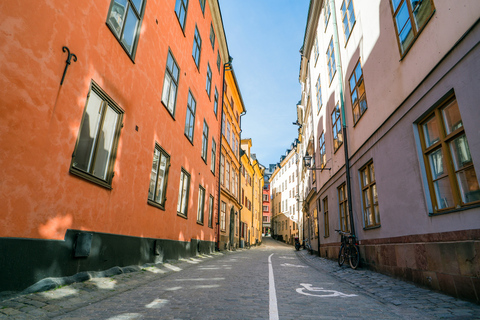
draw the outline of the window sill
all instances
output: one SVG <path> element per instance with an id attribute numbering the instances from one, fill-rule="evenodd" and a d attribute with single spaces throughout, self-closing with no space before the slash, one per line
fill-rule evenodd
<path id="1" fill-rule="evenodd" d="M 461 208 L 448 209 L 444 211 L 436 212 L 427 214 L 431 217 L 433 217 L 442 215 L 447 214 L 460 212 L 472 209 L 479 208 L 480 208 L 480 202 L 479 204 L 478 202 L 471 205 L 460 207 Z"/>
<path id="2" fill-rule="evenodd" d="M 163 211 L 165 211 L 165 209 L 164 205 L 162 205 L 153 201 L 149 199 L 147 201 L 148 206 L 149 205 L 155 207 Z"/>
<path id="3" fill-rule="evenodd" d="M 193 138 L 192 136 L 192 141 L 184 132 L 184 135 L 191 144 L 193 146 L 194 146 L 193 142 Z"/>
<path id="4" fill-rule="evenodd" d="M 88 173 L 78 169 L 74 167 L 71 167 L 69 171 L 71 174 L 84 179 L 89 182 L 98 185 L 107 189 L 111 190 L 113 189 L 111 185 L 111 184 L 106 181 L 100 179 Z"/>
<path id="5" fill-rule="evenodd" d="M 179 212 L 177 212 L 177 216 L 185 219 L 188 219 L 187 215 L 185 215 Z"/>
<path id="6" fill-rule="evenodd" d="M 381 227 L 380 223 L 379 225 L 368 227 L 364 227 L 363 230 L 365 230 L 365 231 L 377 229 Z"/>
<path id="7" fill-rule="evenodd" d="M 203 222 L 199 221 L 195 222 L 199 225 L 203 225 L 202 226 L 205 224 Z"/>

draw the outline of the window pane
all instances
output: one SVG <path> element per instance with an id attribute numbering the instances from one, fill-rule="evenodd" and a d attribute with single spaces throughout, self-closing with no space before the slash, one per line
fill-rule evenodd
<path id="1" fill-rule="evenodd" d="M 132 8 L 130 7 L 128 11 L 128 13 L 122 38 L 122 42 L 130 54 L 132 52 L 133 44 L 135 39 L 137 27 L 139 20 L 135 14 Z"/>
<path id="2" fill-rule="evenodd" d="M 141 11 L 141 9 L 143 0 L 131 0 L 137 11 L 139 14 Z"/>
<path id="3" fill-rule="evenodd" d="M 434 183 L 435 195 L 437 203 L 438 209 L 442 209 L 446 208 L 453 207 L 454 203 L 450 182 L 448 178 L 448 177 L 437 180 Z"/>
<path id="4" fill-rule="evenodd" d="M 93 173 L 95 176 L 105 180 L 107 175 L 109 162 L 111 155 L 115 133 L 117 125 L 118 115 L 114 110 L 108 107 L 106 111 L 105 117 L 102 129 L 99 136 L 99 140 L 96 148 L 97 152 L 95 158 L 95 163 Z"/>
<path id="5" fill-rule="evenodd" d="M 392 0 L 394 9 L 395 12 L 397 10 L 398 6 L 402 0 Z"/>
<path id="6" fill-rule="evenodd" d="M 366 169 L 362 171 L 362 185 L 363 183 L 362 187 L 364 187 L 368 185 L 370 183 L 369 180 L 367 169 Z"/>
<path id="7" fill-rule="evenodd" d="M 89 172 L 93 154 L 93 148 L 96 141 L 99 124 L 101 117 L 102 99 L 92 90 L 88 99 L 81 130 L 80 131 L 78 144 L 75 152 L 75 156 L 73 166 L 77 168 Z"/>
<path id="8" fill-rule="evenodd" d="M 355 74 L 357 81 L 362 77 L 362 69 L 360 63 L 358 63 L 356 68 L 355 70 Z"/>
<path id="9" fill-rule="evenodd" d="M 369 190 L 368 189 L 363 191 L 364 199 L 364 203 L 367 208 L 371 206 L 371 202 Z"/>
<path id="10" fill-rule="evenodd" d="M 375 181 L 375 174 L 374 167 L 372 164 L 370 167 L 370 176 L 372 181 Z"/>
<path id="11" fill-rule="evenodd" d="M 160 153 L 158 149 L 155 149 L 152 167 L 151 177 L 149 189 L 148 199 L 153 200 L 154 200 L 154 195 L 156 183 L 157 176 L 158 170 L 158 166 Z"/>
<path id="12" fill-rule="evenodd" d="M 172 82 L 172 80 L 168 72 L 165 72 L 164 84 L 163 87 L 162 97 L 162 101 L 167 107 L 168 105 L 168 101 L 170 89 L 170 86 Z"/>
<path id="13" fill-rule="evenodd" d="M 454 162 L 455 170 L 458 170 L 468 165 L 472 164 L 472 160 L 467 140 L 465 135 L 462 135 L 449 143 L 451 152 Z"/>
<path id="14" fill-rule="evenodd" d="M 435 117 L 433 117 L 433 118 L 429 120 L 422 126 L 423 128 L 426 146 L 427 148 L 440 141 L 438 128 L 437 121 Z"/>
<path id="15" fill-rule="evenodd" d="M 408 10 L 406 3 L 405 1 L 396 17 L 397 27 L 398 32 L 402 50 L 403 53 L 410 44 L 415 36 L 413 32 Z"/>
<path id="16" fill-rule="evenodd" d="M 182 194 L 184 179 L 184 174 L 182 170 L 181 174 L 179 188 L 178 199 L 177 208 L 177 212 L 181 212 L 182 204 Z"/>
<path id="17" fill-rule="evenodd" d="M 435 180 L 446 173 L 447 168 L 446 170 L 445 164 L 443 160 L 443 156 L 441 148 L 436 150 L 429 155 L 429 158 L 431 170 L 433 180 Z"/>
<path id="18" fill-rule="evenodd" d="M 125 17 L 127 4 L 127 0 L 115 0 L 112 6 L 112 7 L 108 21 L 110 25 L 114 30 L 119 38 L 123 26 L 123 24 Z"/>
<path id="19" fill-rule="evenodd" d="M 480 189 L 477 177 L 474 170 L 473 166 L 461 171 L 456 174 L 458 183 L 459 185 L 463 203 L 467 203 L 476 201 L 480 201 Z"/>
<path id="20" fill-rule="evenodd" d="M 167 165 L 167 157 L 163 154 L 161 154 L 159 170 L 158 171 L 157 187 L 156 190 L 155 201 L 159 203 L 163 204 L 164 192 L 164 183 Z"/>
<path id="21" fill-rule="evenodd" d="M 349 17 L 350 23 L 350 27 L 352 27 L 355 21 L 355 16 L 353 8 L 353 4 L 351 0 L 350 1 L 350 2 L 348 6 Z"/>
<path id="22" fill-rule="evenodd" d="M 456 100 L 455 100 L 443 109 L 442 112 L 447 134 L 449 134 L 454 131 L 462 127 L 463 123 L 460 114 Z"/>
<path id="23" fill-rule="evenodd" d="M 418 30 L 422 28 L 430 16 L 431 16 L 433 8 L 432 9 L 432 4 L 430 0 L 408 0 L 410 1 L 417 29 Z"/>
<path id="24" fill-rule="evenodd" d="M 355 90 L 356 86 L 356 80 L 354 75 L 351 76 L 353 77 L 351 77 L 349 82 L 350 86 L 350 89 L 352 93 Z"/>
<path id="25" fill-rule="evenodd" d="M 170 111 L 173 116 L 174 113 L 175 104 L 176 96 L 176 92 L 177 88 L 175 84 L 176 83 L 171 83 L 171 86 L 169 94 L 168 105 L 167 107 L 169 111 Z"/>

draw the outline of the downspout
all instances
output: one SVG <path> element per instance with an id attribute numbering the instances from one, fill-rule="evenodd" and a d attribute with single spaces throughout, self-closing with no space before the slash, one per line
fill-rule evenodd
<path id="1" fill-rule="evenodd" d="M 241 149 L 241 143 L 242 137 L 241 139 L 242 129 L 241 130 L 242 117 L 246 114 L 246 110 L 244 106 L 244 110 L 240 115 L 240 123 L 239 140 L 238 159 L 240 164 L 239 175 L 238 190 L 238 194 L 239 198 L 242 197 L 241 188 L 242 190 L 241 185 L 242 169 L 243 165 L 241 161 L 240 151 Z M 242 212 L 242 211 L 244 207 L 242 203 L 243 199 L 244 198 L 241 199 L 237 199 L 240 205 L 239 216 L 239 249 L 241 245 L 242 231 L 243 229 L 244 231 L 243 225 L 242 218 L 241 220 Z"/>
<path id="2" fill-rule="evenodd" d="M 336 67 L 338 74 L 337 76 L 338 78 L 340 89 L 340 95 L 341 113 L 344 145 L 345 165 L 346 177 L 347 197 L 348 211 L 350 220 L 351 234 L 355 236 L 355 231 L 352 210 L 351 188 L 350 173 L 350 168 L 348 151 L 347 134 L 346 122 L 344 106 L 343 78 L 343 74 L 341 66 L 340 57 L 340 50 L 338 36 L 337 22 L 335 6 L 335 0 L 329 0 L 331 9 L 333 27 L 334 29 L 333 35 L 334 41 L 334 46 L 336 63 Z"/>
<path id="3" fill-rule="evenodd" d="M 253 230 L 251 231 L 255 230 L 254 225 L 254 220 L 255 202 L 254 198 L 255 180 L 255 166 L 259 164 L 258 160 L 256 160 L 256 164 L 253 165 L 252 170 L 253 168 L 252 186 L 252 202 L 253 206 L 252 215 L 252 226 Z M 251 246 L 251 243 L 250 244 Z"/>
<path id="4" fill-rule="evenodd" d="M 223 67 L 222 86 L 221 112 L 220 117 L 220 138 L 219 145 L 218 178 L 218 204 L 217 209 L 218 207 L 217 216 L 217 235 L 216 249 L 220 252 L 220 225 L 221 203 L 221 184 L 220 179 L 221 157 L 222 152 L 223 118 L 223 114 L 224 96 L 225 92 L 224 91 L 225 87 L 224 82 L 225 84 L 225 73 L 228 66 L 228 70 L 231 70 L 231 64 L 233 58 L 229 57 L 229 62 L 224 63 Z"/>

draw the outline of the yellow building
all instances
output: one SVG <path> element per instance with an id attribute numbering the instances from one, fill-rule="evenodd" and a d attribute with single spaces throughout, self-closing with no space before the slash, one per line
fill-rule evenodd
<path id="1" fill-rule="evenodd" d="M 242 167 L 241 174 L 241 201 L 242 207 L 240 215 L 240 246 L 249 245 L 255 245 L 261 243 L 262 238 L 262 193 L 264 182 L 263 177 L 264 173 L 264 169 L 261 167 L 254 154 L 251 154 L 252 140 L 250 139 L 241 139 L 241 163 Z"/>
<path id="2" fill-rule="evenodd" d="M 238 247 L 239 241 L 239 224 L 241 204 L 240 203 L 240 170 L 241 166 L 240 159 L 240 117 L 245 113 L 245 109 L 234 71 L 229 63 L 225 70 L 224 94 L 222 98 L 221 122 L 222 130 L 220 146 L 220 193 L 218 231 L 219 235 L 219 250 L 230 250 Z M 222 92 L 222 88 L 214 88 L 215 109 L 218 105 L 218 92 Z M 218 111 L 214 109 L 215 114 Z"/>

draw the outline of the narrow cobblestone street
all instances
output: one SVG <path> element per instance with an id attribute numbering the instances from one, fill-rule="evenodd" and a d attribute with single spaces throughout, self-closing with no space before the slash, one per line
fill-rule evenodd
<path id="1" fill-rule="evenodd" d="M 94 278 L 81 283 L 76 283 L 53 290 L 20 296 L 0 302 L 0 319 L 66 319 L 73 320 L 98 319 L 323 319 L 480 319 L 480 306 L 425 289 L 367 270 L 353 270 L 347 267 L 339 268 L 335 261 L 326 260 L 309 254 L 306 250 L 296 251 L 290 246 L 265 237 L 262 245 L 251 249 L 205 256 L 143 268 L 140 272 L 125 273 L 106 278 Z M 272 278 L 274 283 L 272 292 Z"/>

